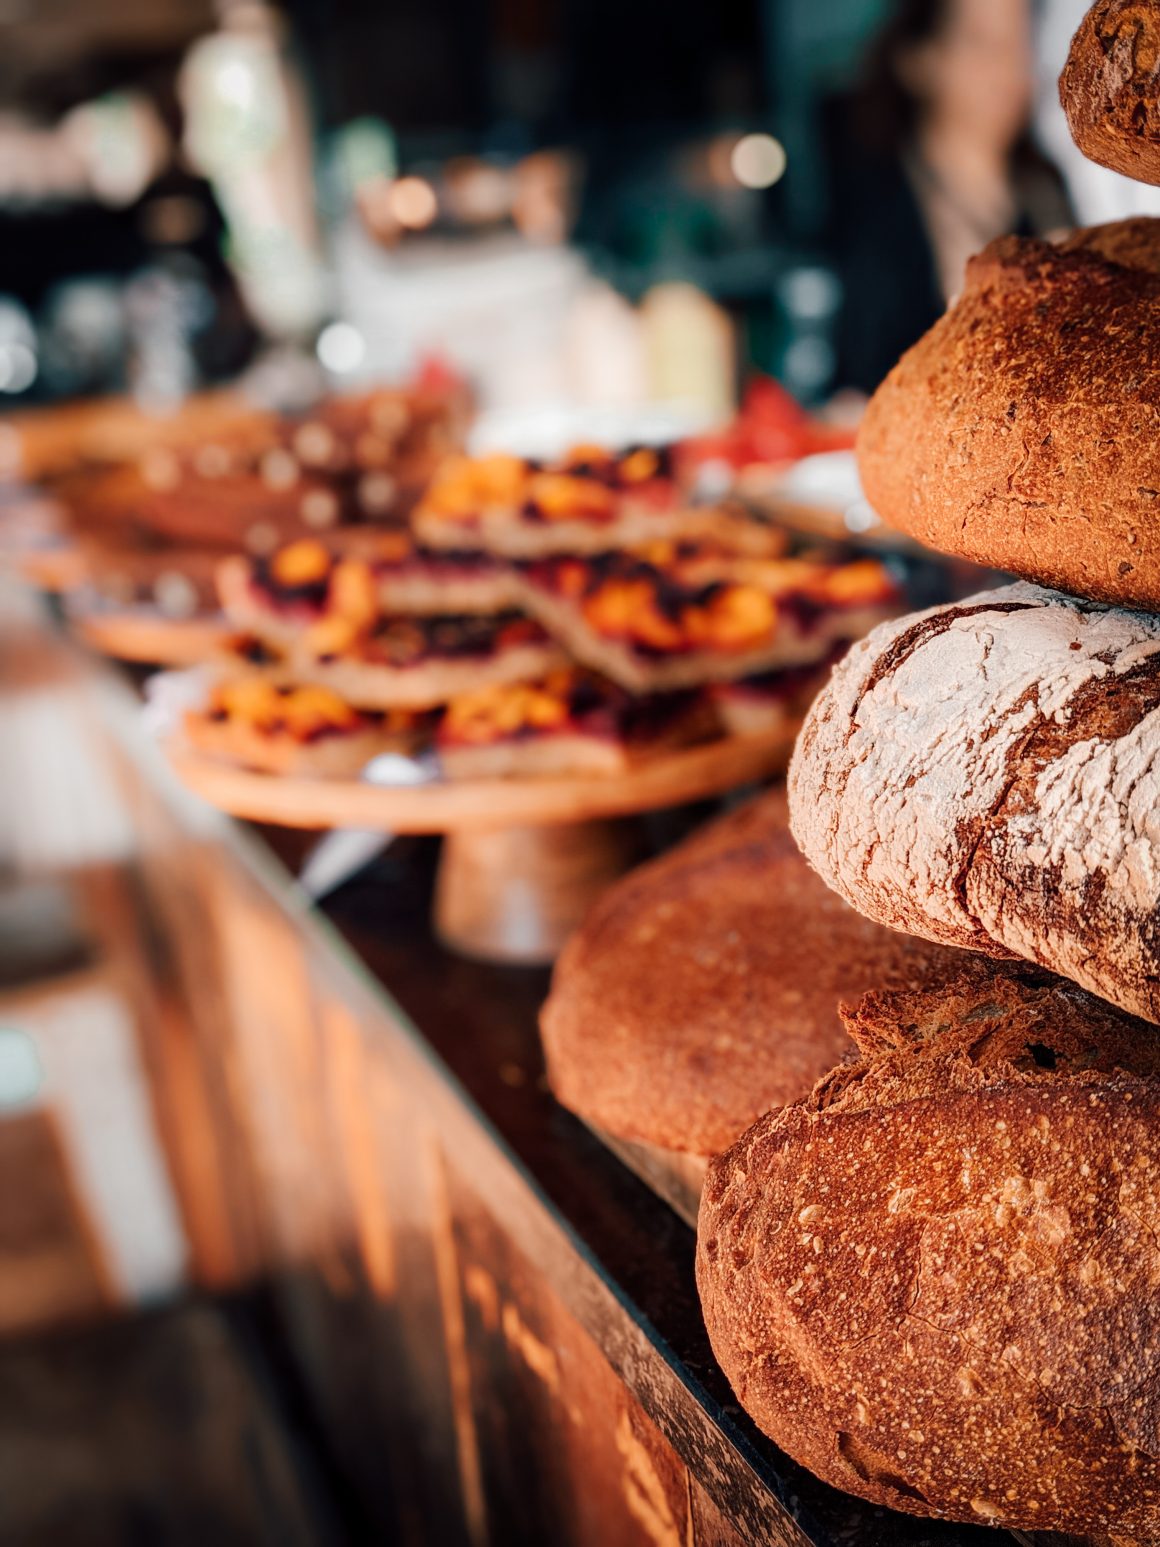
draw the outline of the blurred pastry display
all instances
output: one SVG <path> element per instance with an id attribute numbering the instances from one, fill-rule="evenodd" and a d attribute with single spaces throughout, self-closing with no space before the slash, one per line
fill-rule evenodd
<path id="1" fill-rule="evenodd" d="M 356 709 L 328 688 L 276 684 L 258 676 L 216 682 L 203 708 L 186 713 L 183 732 L 198 751 L 273 774 L 318 777 L 355 777 L 373 757 L 385 752 L 408 752 L 416 746 L 420 716 L 410 711 L 377 711 Z"/>
<path id="2" fill-rule="evenodd" d="M 619 454 L 598 446 L 579 446 L 548 465 L 509 455 L 450 461 L 432 483 L 415 514 L 416 535 L 432 548 L 473 549 L 513 558 L 531 558 L 552 554 L 602 553 L 659 539 L 716 542 L 736 553 L 773 554 L 784 550 L 784 533 L 741 508 L 720 500 L 698 501 L 682 471 L 683 448 L 639 446 Z"/>
<path id="3" fill-rule="evenodd" d="M 219 559 L 232 552 L 260 555 L 316 532 L 381 531 L 398 526 L 444 456 L 462 442 L 469 399 L 459 383 L 432 374 L 406 388 L 382 388 L 319 402 L 307 415 L 254 414 L 236 406 L 234 415 L 214 414 L 211 433 L 193 437 L 180 415 L 154 426 L 153 440 L 129 458 L 76 458 L 47 485 L 58 512 L 60 543 L 72 562 L 58 560 L 50 573 L 40 552 L 28 556 L 30 572 L 64 584 L 70 612 L 93 641 L 113 655 L 170 663 L 189 660 L 190 623 L 199 624 L 198 638 L 208 638 L 218 609 L 211 580 Z"/>
<path id="4" fill-rule="evenodd" d="M 520 568 L 520 594 L 528 610 L 571 648 L 577 657 L 638 692 L 688 686 L 823 661 L 838 641 L 855 639 L 897 607 L 900 593 L 884 567 L 874 559 L 835 564 L 789 558 L 745 565 L 733 579 L 717 555 L 692 551 L 660 556 L 627 550 L 590 559 L 573 557 L 543 560 Z"/>

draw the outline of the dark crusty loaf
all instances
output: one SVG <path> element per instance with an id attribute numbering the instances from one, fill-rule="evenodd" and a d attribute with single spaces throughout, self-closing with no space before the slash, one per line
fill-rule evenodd
<path id="1" fill-rule="evenodd" d="M 560 1102 L 618 1137 L 704 1157 L 726 1147 L 762 1112 L 800 1097 L 852 1048 L 839 1020 L 838 1003 L 873 987 L 890 987 L 945 973 L 960 954 L 881 928 L 853 912 L 812 873 L 789 834 L 784 794 L 775 790 L 706 828 L 668 855 L 636 871 L 603 898 L 560 956 L 540 1023 L 551 1085 Z"/>
<path id="2" fill-rule="evenodd" d="M 1160 9 L 1154 0 L 1096 0 L 1077 30 L 1059 83 L 1060 97 L 1076 145 L 1091 160 L 1141 182 L 1160 183 Z"/>
<path id="3" fill-rule="evenodd" d="M 964 294 L 896 366 L 871 400 L 858 439 L 859 466 L 868 499 L 883 520 L 936 548 L 1082 595 L 1131 606 L 1160 609 L 1160 221 L 1142 218 L 1080 232 L 1058 247 L 1018 237 L 1001 238 L 968 264 Z"/>
<path id="4" fill-rule="evenodd" d="M 1142 1543 L 1160 1541 L 1160 1044 L 1152 1029 L 1038 969 L 977 959 L 948 985 L 874 996 L 850 1016 L 850 1030 L 869 1047 L 864 1062 L 837 1071 L 806 1100 L 763 1118 L 709 1168 L 700 1210 L 696 1275 L 712 1346 L 741 1401 L 763 1430 L 796 1459 L 836 1486 L 905 1512 L 1033 1529 L 1105 1534 Z"/>
<path id="5" fill-rule="evenodd" d="M 820 875 L 855 907 L 881 924 L 998 956 L 1020 956 L 1047 966 L 1136 1015 L 1160 1022 L 1160 617 L 1103 607 L 1020 583 L 883 625 L 851 650 L 809 711 L 788 776 L 794 836 Z"/>

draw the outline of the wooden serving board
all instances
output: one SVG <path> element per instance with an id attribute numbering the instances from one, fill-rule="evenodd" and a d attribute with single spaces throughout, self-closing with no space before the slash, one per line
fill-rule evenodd
<path id="1" fill-rule="evenodd" d="M 359 827 L 401 833 L 443 833 L 565 825 L 643 812 L 703 799 L 770 776 L 785 769 L 797 729 L 791 725 L 769 736 L 724 739 L 654 756 L 620 775 L 438 782 L 414 787 L 381 787 L 363 781 L 278 777 L 237 768 L 197 753 L 175 738 L 165 750 L 182 781 L 206 800 L 233 815 L 252 820 L 304 828 Z"/>

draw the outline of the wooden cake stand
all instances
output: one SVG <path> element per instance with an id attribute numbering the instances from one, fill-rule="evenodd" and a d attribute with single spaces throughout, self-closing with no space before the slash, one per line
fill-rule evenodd
<path id="1" fill-rule="evenodd" d="M 441 782 L 397 789 L 359 781 L 275 777 L 232 767 L 198 754 L 174 737 L 165 750 L 183 783 L 212 804 L 240 818 L 300 828 L 352 827 L 401 833 L 445 835 L 434 897 L 434 925 L 442 941 L 460 953 L 487 960 L 531 964 L 550 962 L 597 897 L 619 876 L 642 858 L 639 828 L 628 818 L 714 796 L 784 770 L 797 729 L 792 723 L 771 735 L 728 739 L 659 754 L 616 776 Z"/>

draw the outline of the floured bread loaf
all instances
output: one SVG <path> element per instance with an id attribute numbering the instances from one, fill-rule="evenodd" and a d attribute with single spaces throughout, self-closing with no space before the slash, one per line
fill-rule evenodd
<path id="1" fill-rule="evenodd" d="M 1140 218 L 1080 232 L 1058 247 L 1036 240 L 1004 236 L 969 262 L 962 297 L 902 359 L 872 398 L 858 436 L 858 461 L 867 498 L 883 520 L 935 548 L 1078 594 L 1120 604 L 1160 610 L 1160 220 Z"/>
<path id="2" fill-rule="evenodd" d="M 1160 9 L 1154 0 L 1096 0 L 1077 30 L 1059 84 L 1061 101 L 1075 142 L 1088 159 L 1139 181 L 1160 184 Z"/>
<path id="3" fill-rule="evenodd" d="M 792 830 L 807 857 L 828 883 L 861 912 L 880 923 L 946 944 L 1040 962 L 1136 1015 L 1160 1022 L 1160 618 L 1099 606 L 1021 583 L 882 625 L 850 651 L 812 707 L 795 750 L 789 778 Z"/>
<path id="4" fill-rule="evenodd" d="M 943 987 L 871 995 L 847 1020 L 866 1057 L 820 1084 L 810 1098 L 763 1118 L 708 1168 L 698 1228 L 697 1280 L 712 1345 L 740 1400 L 762 1429 L 793 1457 L 836 1487 L 911 1514 L 1153 1543 L 1160 1540 L 1160 1100 L 1160 1040 L 1150 1028 L 1036 968 L 977 959 Z"/>

